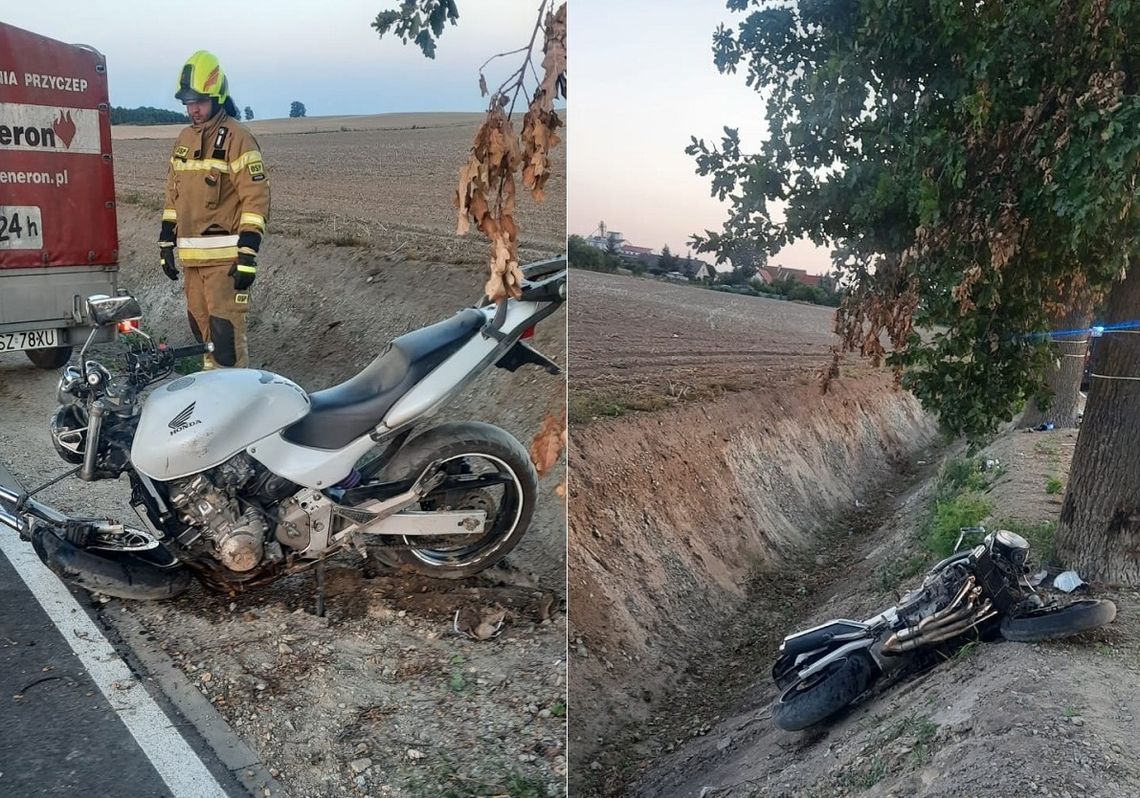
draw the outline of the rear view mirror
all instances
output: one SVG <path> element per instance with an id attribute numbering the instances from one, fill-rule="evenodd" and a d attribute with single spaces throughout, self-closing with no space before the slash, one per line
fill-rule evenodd
<path id="1" fill-rule="evenodd" d="M 87 298 L 88 317 L 96 326 L 103 326 L 142 317 L 141 306 L 132 296 L 122 296 L 110 297 L 103 295 L 95 295 Z"/>

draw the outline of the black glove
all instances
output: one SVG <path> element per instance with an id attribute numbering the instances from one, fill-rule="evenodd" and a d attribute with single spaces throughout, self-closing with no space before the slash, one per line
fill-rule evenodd
<path id="1" fill-rule="evenodd" d="M 170 280 L 175 281 L 179 280 L 179 273 L 176 264 L 173 246 L 162 246 L 160 249 L 160 265 L 163 271 Z"/>
<path id="2" fill-rule="evenodd" d="M 233 278 L 235 291 L 242 292 L 248 290 L 255 280 L 256 274 L 256 256 L 250 253 L 239 252 L 236 263 L 228 273 Z"/>

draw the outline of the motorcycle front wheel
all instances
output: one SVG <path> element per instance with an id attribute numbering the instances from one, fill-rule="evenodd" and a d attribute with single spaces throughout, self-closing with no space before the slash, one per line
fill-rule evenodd
<path id="1" fill-rule="evenodd" d="M 429 468 L 441 469 L 449 475 L 448 488 L 434 491 L 422 498 L 418 510 L 483 510 L 487 516 L 482 534 L 432 538 L 406 536 L 401 540 L 407 548 L 373 547 L 368 553 L 389 566 L 404 568 L 435 578 L 460 579 L 473 575 L 500 562 L 518 543 L 528 526 L 534 511 L 538 478 L 527 451 L 520 442 L 504 430 L 482 422 L 455 422 L 435 427 L 409 441 L 382 470 L 381 479 L 416 479 Z M 464 481 L 472 483 L 470 488 L 459 487 Z"/>
<path id="2" fill-rule="evenodd" d="M 1049 605 L 1002 618 L 1000 628 L 1001 634 L 1007 641 L 1030 642 L 1061 638 L 1106 625 L 1115 619 L 1116 608 L 1113 602 L 1099 599 L 1085 599 L 1066 604 Z"/>
<path id="3" fill-rule="evenodd" d="M 773 708 L 773 720 L 779 728 L 790 731 L 798 731 L 821 722 L 832 716 L 851 703 L 870 687 L 877 677 L 879 669 L 869 655 L 863 652 L 856 652 L 829 665 L 807 679 L 799 681 L 787 689 L 776 701 Z"/>

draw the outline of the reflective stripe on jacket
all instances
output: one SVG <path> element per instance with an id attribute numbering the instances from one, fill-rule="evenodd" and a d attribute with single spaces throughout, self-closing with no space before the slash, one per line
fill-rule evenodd
<path id="1" fill-rule="evenodd" d="M 256 253 L 266 229 L 270 200 L 269 183 L 257 141 L 247 129 L 222 110 L 202 126 L 188 126 L 178 135 L 171 158 L 166 185 L 163 222 L 175 222 L 179 260 L 188 267 L 231 263 L 236 259 L 240 247 Z"/>

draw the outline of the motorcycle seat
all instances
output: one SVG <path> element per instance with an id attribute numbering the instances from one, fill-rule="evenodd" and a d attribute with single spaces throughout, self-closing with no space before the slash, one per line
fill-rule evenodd
<path id="1" fill-rule="evenodd" d="M 311 408 L 308 414 L 282 432 L 283 439 L 298 445 L 325 450 L 339 449 L 365 434 L 379 423 L 391 407 L 416 384 L 470 340 L 486 322 L 485 314 L 469 307 L 450 319 L 396 337 L 375 360 L 359 373 L 344 383 L 310 394 Z"/>

